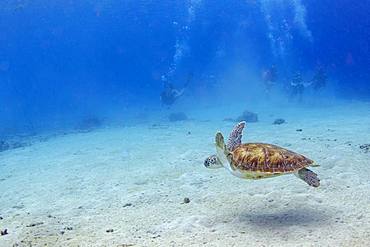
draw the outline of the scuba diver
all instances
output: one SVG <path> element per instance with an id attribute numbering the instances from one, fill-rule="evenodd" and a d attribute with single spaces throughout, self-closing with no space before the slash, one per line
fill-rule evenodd
<path id="1" fill-rule="evenodd" d="M 185 90 L 188 86 L 192 78 L 192 74 L 189 74 L 187 80 L 187 81 L 184 86 L 181 90 L 176 89 L 172 83 L 168 81 L 166 77 L 164 76 L 162 76 L 162 80 L 164 84 L 164 88 L 160 95 L 160 99 L 163 105 L 165 105 L 170 106 L 174 104 L 178 98 L 179 98 L 184 94 Z"/>
<path id="2" fill-rule="evenodd" d="M 160 99 L 162 103 L 162 104 L 170 106 L 180 97 L 183 95 L 184 91 L 184 89 L 180 90 L 175 89 L 172 83 L 165 81 L 164 84 L 164 90 L 161 92 Z"/>
<path id="3" fill-rule="evenodd" d="M 327 80 L 327 76 L 325 71 L 323 67 L 321 66 L 319 67 L 318 67 L 314 76 L 310 84 L 312 85 L 314 90 L 317 91 L 325 87 Z"/>
<path id="4" fill-rule="evenodd" d="M 277 79 L 277 71 L 275 65 L 273 65 L 268 69 L 263 71 L 262 75 L 262 79 L 264 84 L 266 93 L 269 95 L 271 90 Z"/>
<path id="5" fill-rule="evenodd" d="M 302 101 L 302 97 L 304 92 L 305 85 L 303 81 L 302 76 L 300 72 L 296 72 L 290 83 L 291 90 L 291 94 L 292 98 L 297 97 L 299 101 Z"/>

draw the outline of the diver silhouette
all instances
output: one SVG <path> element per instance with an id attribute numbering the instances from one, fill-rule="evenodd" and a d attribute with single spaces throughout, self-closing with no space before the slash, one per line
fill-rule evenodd
<path id="1" fill-rule="evenodd" d="M 263 71 L 262 74 L 262 80 L 264 84 L 266 94 L 269 95 L 270 95 L 272 88 L 275 84 L 277 80 L 277 70 L 275 65 L 273 65 L 268 69 Z"/>
<path id="2" fill-rule="evenodd" d="M 298 97 L 298 100 L 301 101 L 302 101 L 304 91 L 305 87 L 305 82 L 304 84 L 302 76 L 300 72 L 296 72 L 292 79 L 290 83 L 291 91 L 291 97 L 293 98 Z"/>
<path id="3" fill-rule="evenodd" d="M 325 69 L 321 66 L 319 66 L 316 70 L 315 74 L 313 78 L 310 83 L 315 91 L 318 91 L 325 87 L 327 82 L 327 77 Z"/>
<path id="4" fill-rule="evenodd" d="M 164 76 L 163 75 L 162 80 L 164 84 L 164 88 L 160 95 L 160 98 L 162 105 L 170 106 L 174 104 L 180 97 L 184 95 L 185 90 L 188 86 L 192 78 L 192 74 L 189 74 L 187 80 L 182 89 L 176 89 L 172 83 L 168 81 L 166 77 Z"/>

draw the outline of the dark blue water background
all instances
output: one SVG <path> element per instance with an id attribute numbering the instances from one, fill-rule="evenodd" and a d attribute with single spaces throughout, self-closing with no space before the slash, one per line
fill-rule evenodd
<path id="1" fill-rule="evenodd" d="M 304 77 L 311 77 L 318 66 L 324 67 L 330 82 L 325 92 L 314 97 L 322 97 L 327 93 L 338 99 L 370 100 L 370 55 L 369 51 L 370 31 L 370 1 L 332 0 L 301 1 L 297 0 L 255 1 L 251 0 L 235 1 L 194 1 L 141 1 L 137 0 L 115 1 L 85 1 L 5 0 L 0 2 L 0 116 L 1 134 L 36 128 L 40 129 L 63 124 L 89 115 L 124 116 L 124 112 L 136 109 L 147 111 L 162 107 L 158 96 L 163 88 L 163 75 L 181 89 L 189 74 L 193 75 L 185 96 L 180 100 L 212 104 L 213 97 L 219 97 L 225 90 L 226 99 L 231 87 L 238 86 L 241 96 L 260 92 L 247 89 L 257 88 L 263 70 L 275 64 L 278 70 L 280 94 L 284 96 L 284 87 L 296 71 L 301 71 Z"/>

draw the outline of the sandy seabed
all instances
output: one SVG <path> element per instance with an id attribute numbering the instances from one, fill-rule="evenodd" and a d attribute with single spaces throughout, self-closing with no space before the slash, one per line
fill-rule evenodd
<path id="1" fill-rule="evenodd" d="M 261 117 L 260 122 L 247 124 L 242 142 L 266 142 L 276 144 L 303 154 L 319 163 L 321 167 L 313 168 L 319 175 L 321 182 L 320 188 L 312 188 L 292 175 L 256 181 L 238 179 L 224 169 L 210 170 L 203 166 L 204 158 L 215 152 L 213 141 L 215 132 L 220 129 L 226 134 L 232 129 L 233 123 L 217 120 L 196 119 L 178 123 L 160 122 L 150 122 L 119 128 L 105 128 L 87 133 L 73 133 L 46 138 L 40 138 L 29 146 L 0 153 L 0 230 L 8 229 L 8 235 L 0 236 L 0 246 L 111 246 L 115 247 L 134 246 L 370 246 L 370 153 L 359 146 L 370 143 L 370 104 L 353 103 L 319 110 L 297 109 L 286 110 L 280 113 L 258 112 Z M 279 117 L 285 118 L 287 123 L 280 125 L 271 125 L 272 121 Z M 190 203 L 184 203 L 184 198 L 190 198 Z"/>

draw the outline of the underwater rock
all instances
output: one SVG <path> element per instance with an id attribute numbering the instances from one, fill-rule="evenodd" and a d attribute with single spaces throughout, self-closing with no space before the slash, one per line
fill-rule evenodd
<path id="1" fill-rule="evenodd" d="M 280 118 L 276 119 L 275 119 L 273 123 L 274 125 L 278 125 L 283 124 L 286 122 L 284 119 Z"/>
<path id="2" fill-rule="evenodd" d="M 6 141 L 4 140 L 0 140 L 0 152 L 2 152 L 7 150 L 19 148 L 29 146 L 32 144 L 28 143 L 27 143 L 15 140 L 10 140 Z"/>
<path id="3" fill-rule="evenodd" d="M 0 234 L 1 236 L 8 235 L 8 230 L 6 229 L 2 230 L 1 229 Z"/>
<path id="4" fill-rule="evenodd" d="M 224 121 L 231 122 L 236 122 L 236 120 L 232 118 L 224 118 L 223 122 Z"/>
<path id="5" fill-rule="evenodd" d="M 88 117 L 84 119 L 77 125 L 76 129 L 82 132 L 89 132 L 94 130 L 102 126 L 103 125 L 103 121 L 97 117 Z"/>
<path id="6" fill-rule="evenodd" d="M 1 140 L 0 143 L 0 152 L 6 151 L 6 150 L 10 149 L 10 147 L 9 143 L 3 140 Z"/>
<path id="7" fill-rule="evenodd" d="M 364 145 L 360 145 L 360 149 L 364 151 L 366 153 L 370 152 L 370 144 L 362 144 Z"/>
<path id="8" fill-rule="evenodd" d="M 243 121 L 251 123 L 252 122 L 258 122 L 258 116 L 257 114 L 246 110 L 240 116 L 235 119 L 231 118 L 225 118 L 224 121 L 233 122 L 239 122 Z"/>
<path id="9" fill-rule="evenodd" d="M 5 141 L 1 140 L 3 141 L 0 141 L 0 152 L 8 150 L 20 148 L 24 147 L 32 145 L 30 144 L 32 143 L 27 143 L 13 140 Z"/>
<path id="10" fill-rule="evenodd" d="M 151 129 L 167 129 L 170 127 L 167 125 L 157 124 L 153 124 L 148 128 Z"/>
<path id="11" fill-rule="evenodd" d="M 255 113 L 245 110 L 236 120 L 238 122 L 244 121 L 249 122 L 258 122 L 258 115 Z"/>
<path id="12" fill-rule="evenodd" d="M 24 205 L 22 204 L 21 205 L 17 205 L 11 207 L 14 209 L 23 209 L 24 207 Z"/>
<path id="13" fill-rule="evenodd" d="M 28 225 L 25 226 L 27 227 L 33 227 L 45 224 L 42 222 L 35 222 L 37 223 L 32 223 Z"/>
<path id="14" fill-rule="evenodd" d="M 170 122 L 183 121 L 187 120 L 188 118 L 186 114 L 182 112 L 178 112 L 180 113 L 171 113 L 168 117 L 168 118 Z"/>
<path id="15" fill-rule="evenodd" d="M 30 145 L 30 144 L 19 142 L 17 141 L 11 144 L 11 149 L 20 148 L 25 147 Z"/>
<path id="16" fill-rule="evenodd" d="M 185 197 L 183 201 L 183 203 L 188 204 L 186 203 L 190 203 L 190 199 L 187 197 Z"/>

